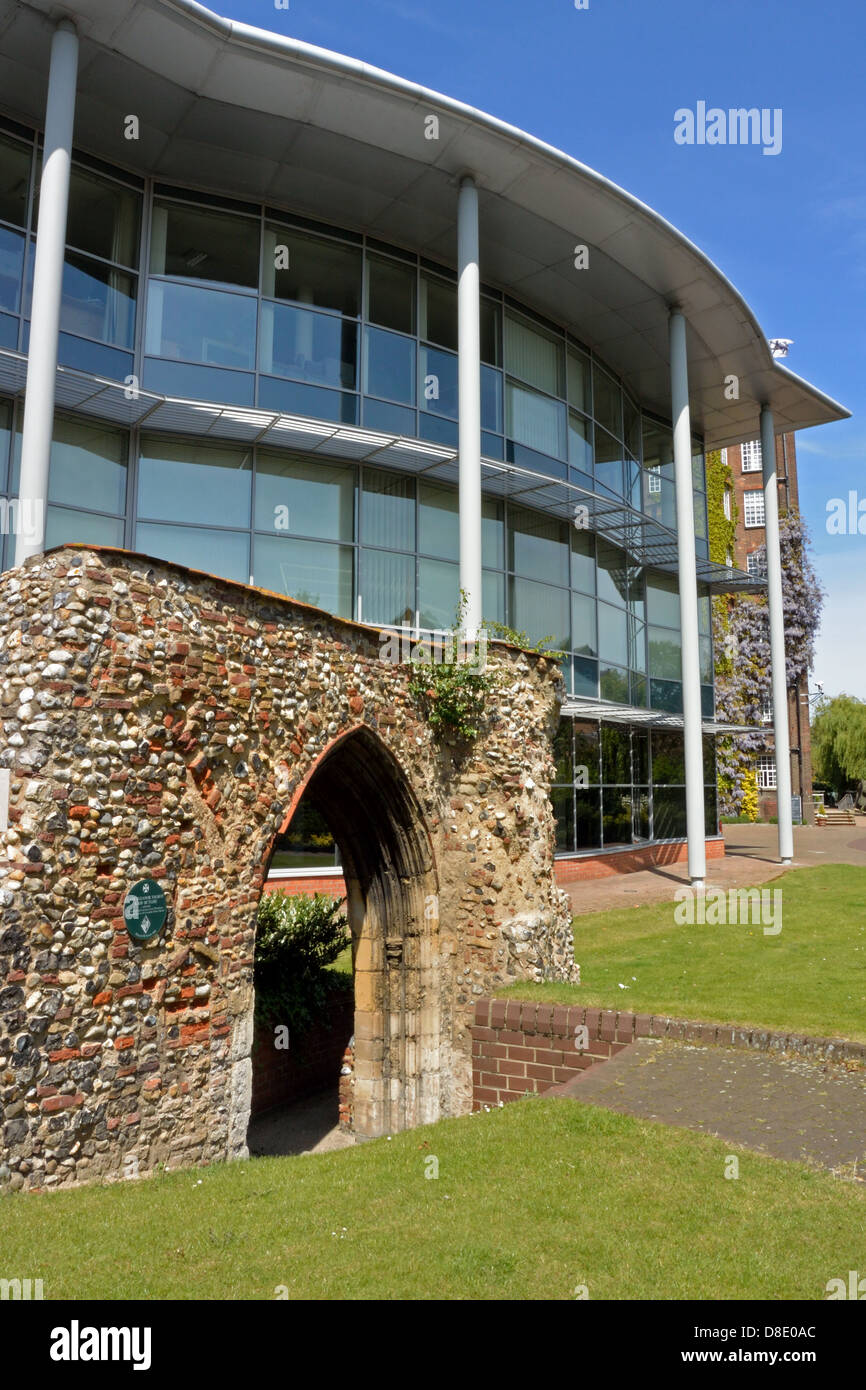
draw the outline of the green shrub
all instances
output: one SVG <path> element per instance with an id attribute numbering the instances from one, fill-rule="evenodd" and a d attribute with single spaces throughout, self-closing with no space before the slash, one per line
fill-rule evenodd
<path id="1" fill-rule="evenodd" d="M 346 985 L 345 977 L 326 970 L 344 951 L 348 941 L 347 919 L 340 910 L 345 900 L 319 895 L 291 895 L 278 891 L 262 895 L 257 916 L 254 974 L 257 1019 L 268 1024 L 285 1024 L 297 1035 L 306 1031 L 326 1002 L 332 990 Z"/>

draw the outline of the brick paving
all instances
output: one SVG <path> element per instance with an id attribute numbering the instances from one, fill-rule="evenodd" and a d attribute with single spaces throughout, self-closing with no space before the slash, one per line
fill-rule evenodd
<path id="1" fill-rule="evenodd" d="M 579 915 L 672 899 L 677 889 L 688 883 L 687 863 L 672 863 L 611 877 L 563 885 L 570 896 L 573 914 Z M 773 880 L 788 871 L 777 861 L 777 826 L 757 824 L 724 826 L 725 857 L 707 861 L 707 884 L 725 888 L 748 887 Z M 842 863 L 866 866 L 866 817 L 858 816 L 856 826 L 822 827 L 806 826 L 794 828 L 794 868 L 830 863 Z"/>
<path id="2" fill-rule="evenodd" d="M 866 1182 L 866 1066 L 857 1062 L 825 1062 L 803 1057 L 642 1038 L 606 1062 L 547 1092 L 633 1116 L 715 1135 L 727 1142 L 783 1159 L 806 1161 Z"/>

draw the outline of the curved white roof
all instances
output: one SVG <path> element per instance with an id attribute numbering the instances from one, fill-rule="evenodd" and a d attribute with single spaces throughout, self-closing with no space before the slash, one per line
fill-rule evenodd
<path id="1" fill-rule="evenodd" d="M 0 102 L 11 117 L 42 124 L 51 30 L 60 12 L 75 20 L 82 40 L 75 144 L 105 159 L 170 182 L 271 204 L 408 247 L 443 263 L 455 263 L 457 182 L 468 171 L 480 185 L 482 277 L 569 328 L 604 358 L 646 407 L 670 417 L 667 312 L 676 303 L 688 318 L 692 424 L 714 448 L 757 435 L 759 405 L 770 404 L 779 433 L 842 418 L 850 412 L 774 360 L 760 326 L 742 296 L 699 249 L 650 208 L 578 161 L 500 120 L 364 63 L 220 17 L 190 0 L 72 0 L 60 8 L 50 0 L 0 0 Z M 125 141 L 122 117 L 133 112 L 140 118 L 140 140 Z M 574 270 L 574 246 L 582 242 L 590 247 L 590 270 Z M 739 377 L 740 400 L 725 400 L 724 380 L 731 372 Z M 425 139 L 426 116 L 439 116 L 439 140 Z"/>

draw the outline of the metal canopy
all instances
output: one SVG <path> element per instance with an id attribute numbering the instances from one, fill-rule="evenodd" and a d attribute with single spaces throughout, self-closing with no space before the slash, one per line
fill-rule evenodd
<path id="1" fill-rule="evenodd" d="M 453 448 L 354 426 L 336 424 L 249 407 L 239 407 L 163 396 L 63 367 L 56 374 L 56 406 L 116 424 L 245 444 L 278 447 L 318 456 L 404 470 L 456 486 L 459 480 L 458 451 Z M 673 574 L 678 573 L 676 533 L 623 501 L 501 461 L 482 459 L 482 489 L 486 495 L 500 497 L 571 523 L 578 506 L 586 508 L 586 529 L 617 546 L 642 565 Z M 763 579 L 698 558 L 696 577 L 714 593 L 763 591 L 767 583 Z M 26 386 L 27 358 L 22 354 L 0 349 L 0 392 L 22 397 Z"/>
<path id="2" fill-rule="evenodd" d="M 50 39 L 58 13 L 67 13 L 79 25 L 81 52 L 76 137 L 80 149 L 163 181 L 261 202 L 396 243 L 452 267 L 455 263 L 457 187 L 461 175 L 470 170 L 479 185 L 483 278 L 570 329 L 616 371 L 645 408 L 670 418 L 668 314 L 678 304 L 688 320 L 692 421 L 711 449 L 757 436 L 760 405 L 771 406 L 778 434 L 847 417 L 850 412 L 773 359 L 763 331 L 740 293 L 699 249 L 653 210 L 574 158 L 495 117 L 359 61 L 220 17 L 191 0 L 31 0 L 0 0 L 0 102 L 12 117 L 42 126 Z M 134 110 L 142 121 L 139 140 L 123 140 L 123 117 Z M 589 246 L 591 274 L 574 272 L 575 243 Z M 425 139 L 425 122 L 432 113 L 440 122 L 439 139 Z M 725 377 L 739 378 L 738 400 L 725 399 Z"/>
<path id="3" fill-rule="evenodd" d="M 561 716 L 608 722 L 676 729 L 683 729 L 683 714 L 675 714 L 617 703 L 581 697 L 570 696 L 564 701 L 560 712 Z M 718 736 L 755 733 L 761 731 L 758 726 L 743 725 L 712 720 L 703 720 L 702 729 L 705 734 Z"/>

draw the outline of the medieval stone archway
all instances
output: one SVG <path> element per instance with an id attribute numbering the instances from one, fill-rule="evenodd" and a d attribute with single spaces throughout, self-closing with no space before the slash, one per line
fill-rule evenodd
<path id="1" fill-rule="evenodd" d="M 438 890 L 431 839 L 424 815 L 403 769 L 378 734 L 362 725 L 333 740 L 294 794 L 281 833 L 286 830 L 302 797 L 323 815 L 339 847 L 346 889 L 355 979 L 355 1060 L 352 1128 L 356 1134 L 370 1137 L 434 1120 L 439 1114 L 439 1053 Z"/>
<path id="2" fill-rule="evenodd" d="M 410 669 L 387 661 L 380 632 L 278 596 L 126 552 L 69 545 L 0 575 L 0 767 L 9 773 L 9 826 L 0 830 L 0 1058 L 5 1068 L 1 1179 L 17 1186 L 47 1186 L 245 1155 L 250 1106 L 255 920 L 272 844 L 302 792 L 319 801 L 340 845 L 347 877 L 358 981 L 356 1126 L 370 1135 L 469 1111 L 472 1097 L 471 1020 L 475 998 L 515 979 L 574 978 L 570 914 L 553 876 L 552 742 L 563 687 L 559 671 L 542 657 L 493 643 L 487 655 L 496 690 L 477 740 L 458 754 L 437 740 L 409 692 Z M 164 891 L 169 915 L 158 937 L 136 942 L 124 917 L 126 894 L 145 879 Z"/>

